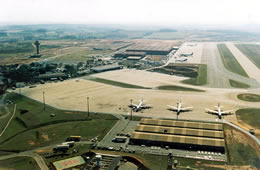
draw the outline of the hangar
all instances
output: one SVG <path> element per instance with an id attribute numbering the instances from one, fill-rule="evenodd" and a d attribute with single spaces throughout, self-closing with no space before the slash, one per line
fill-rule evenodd
<path id="1" fill-rule="evenodd" d="M 130 140 L 130 144 L 136 145 L 157 146 L 165 147 L 167 146 L 171 148 L 178 149 L 191 150 L 214 151 L 218 152 L 225 153 L 225 143 L 223 129 L 223 125 L 219 123 L 197 122 L 193 121 L 175 120 L 163 120 L 149 119 L 143 118 L 132 134 Z"/>
<path id="2" fill-rule="evenodd" d="M 121 69 L 124 67 L 120 65 L 103 65 L 105 66 L 92 67 L 91 70 L 92 71 L 96 73 L 98 73 L 108 71 Z"/>
<path id="3" fill-rule="evenodd" d="M 135 45 L 133 46 L 132 46 L 125 51 L 130 52 L 144 52 L 148 55 L 166 55 L 170 53 L 173 49 L 172 46 L 147 46 Z"/>
<path id="4" fill-rule="evenodd" d="M 114 56 L 114 58 L 127 58 L 131 56 L 140 57 L 141 58 L 145 57 L 146 53 L 147 52 L 139 52 L 127 51 L 123 51 L 125 52 L 116 53 Z"/>

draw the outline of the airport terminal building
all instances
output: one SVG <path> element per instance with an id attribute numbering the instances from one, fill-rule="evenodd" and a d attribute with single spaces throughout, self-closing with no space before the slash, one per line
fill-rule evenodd
<path id="1" fill-rule="evenodd" d="M 179 149 L 199 151 L 211 151 L 225 153 L 225 142 L 224 138 L 223 125 L 219 123 L 208 123 L 191 121 L 175 120 L 164 120 L 146 119 L 142 119 L 131 136 L 130 140 L 130 144 L 137 145 L 154 146 L 167 147 L 175 149 Z"/>

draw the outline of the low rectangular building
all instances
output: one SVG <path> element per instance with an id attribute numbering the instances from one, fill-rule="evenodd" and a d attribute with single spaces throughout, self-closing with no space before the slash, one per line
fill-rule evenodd
<path id="1" fill-rule="evenodd" d="M 114 70 L 118 70 L 123 68 L 123 66 L 119 65 L 103 65 L 105 66 L 92 67 L 91 70 L 92 71 L 96 73 L 108 71 Z"/>
<path id="2" fill-rule="evenodd" d="M 215 123 L 211 123 L 197 122 L 191 121 L 173 120 L 165 120 L 147 119 L 142 119 L 140 122 L 140 124 L 150 125 L 159 126 L 180 127 L 184 127 L 188 128 L 201 129 L 216 130 L 223 131 L 223 125 L 221 124 Z"/>
<path id="3" fill-rule="evenodd" d="M 151 119 L 143 118 L 132 134 L 130 140 L 129 144 L 137 145 L 156 146 L 164 147 L 168 146 L 168 147 L 176 149 L 195 150 L 208 151 L 225 152 L 225 142 L 223 129 L 223 125 L 219 123 L 201 122 L 194 121 L 174 120 L 165 120 Z"/>

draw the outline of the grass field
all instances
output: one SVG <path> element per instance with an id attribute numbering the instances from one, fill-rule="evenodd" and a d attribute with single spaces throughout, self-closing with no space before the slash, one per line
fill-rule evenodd
<path id="1" fill-rule="evenodd" d="M 241 94 L 237 95 L 237 98 L 244 101 L 253 102 L 260 102 L 260 95 L 247 93 L 243 93 L 245 94 Z"/>
<path id="2" fill-rule="evenodd" d="M 68 63 L 72 63 L 85 62 L 90 59 L 91 59 L 93 55 L 104 54 L 112 53 L 113 52 L 112 50 L 98 51 L 88 49 L 84 48 L 72 48 L 71 51 L 66 51 L 59 54 L 58 52 L 59 57 L 54 58 L 53 61 L 57 62 Z"/>
<path id="3" fill-rule="evenodd" d="M 178 91 L 188 91 L 199 92 L 203 92 L 205 91 L 201 90 L 190 88 L 178 86 L 170 85 L 166 85 L 162 86 L 158 86 L 157 89 L 161 90 L 165 90 Z"/>
<path id="4" fill-rule="evenodd" d="M 202 64 L 199 66 L 198 75 L 196 78 L 193 78 L 186 80 L 181 81 L 186 84 L 197 85 L 206 85 L 207 83 L 207 66 L 206 64 Z"/>
<path id="5" fill-rule="evenodd" d="M 245 71 L 230 51 L 226 46 L 225 44 L 218 44 L 217 46 L 223 63 L 226 69 L 236 74 L 246 77 L 248 77 L 247 73 Z"/>
<path id="6" fill-rule="evenodd" d="M 254 108 L 245 108 L 243 109 L 238 110 L 237 109 L 236 114 L 239 118 L 241 120 L 247 124 L 248 124 L 254 127 L 259 128 L 260 128 L 260 109 Z"/>
<path id="7" fill-rule="evenodd" d="M 40 170 L 40 169 L 37 164 L 34 160 L 34 159 L 27 157 L 15 157 L 17 158 L 12 158 L 4 160 L 1 160 L 0 163 L 0 169 L 3 170 Z"/>
<path id="8" fill-rule="evenodd" d="M 260 70 L 260 45 L 252 44 L 236 44 L 236 47 L 250 59 Z"/>
<path id="9" fill-rule="evenodd" d="M 10 94 L 6 97 L 10 100 L 17 104 L 17 111 L 15 116 L 5 132 L 0 139 L 0 147 L 2 150 L 9 149 L 29 149 L 47 144 L 59 142 L 65 140 L 66 137 L 72 135 L 76 133 L 83 136 L 87 136 L 86 140 L 87 139 L 98 135 L 100 140 L 106 133 L 115 123 L 117 120 L 114 116 L 107 114 L 97 114 L 91 113 L 89 118 L 87 112 L 80 112 L 60 110 L 47 106 L 44 111 L 42 104 L 26 97 L 20 96 L 16 94 Z M 28 112 L 21 115 L 19 109 L 28 110 Z M 22 145 L 16 145 L 18 140 Z M 49 116 L 53 113 L 56 115 L 53 117 Z M 81 129 L 85 129 L 84 131 Z"/>
<path id="10" fill-rule="evenodd" d="M 119 87 L 126 88 L 142 89 L 152 89 L 150 88 L 141 86 L 130 84 L 120 82 L 106 79 L 94 77 L 92 77 L 87 80 L 89 80 L 97 82 L 106 84 Z"/>
<path id="11" fill-rule="evenodd" d="M 228 164 L 237 166 L 248 165 L 249 167 L 243 169 L 248 169 L 250 166 L 256 168 L 260 168 L 260 150 L 259 146 L 253 143 L 252 141 L 248 140 L 248 137 L 243 134 L 235 129 L 234 129 L 229 126 L 224 126 L 225 133 L 227 146 L 227 150 L 229 158 L 229 160 Z"/>
<path id="12" fill-rule="evenodd" d="M 232 87 L 239 88 L 250 88 L 250 85 L 243 83 L 230 79 L 229 78 L 229 82 Z"/>

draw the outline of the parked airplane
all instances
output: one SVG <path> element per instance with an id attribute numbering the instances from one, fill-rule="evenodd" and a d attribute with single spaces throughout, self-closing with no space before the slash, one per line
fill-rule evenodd
<path id="1" fill-rule="evenodd" d="M 175 59 L 175 62 L 184 62 L 188 60 L 189 59 L 183 57 L 181 58 Z"/>
<path id="2" fill-rule="evenodd" d="M 192 53 L 182 53 L 178 56 L 188 57 L 193 55 L 193 51 Z"/>
<path id="3" fill-rule="evenodd" d="M 139 100 L 139 104 L 136 104 L 132 103 L 128 106 L 133 109 L 133 111 L 137 112 L 143 110 L 143 109 L 147 109 L 151 108 L 151 105 L 148 105 L 143 103 L 143 99 L 141 100 Z"/>
<path id="4" fill-rule="evenodd" d="M 217 110 L 213 110 L 209 109 L 206 108 L 206 109 L 209 114 L 213 114 L 218 116 L 220 120 L 222 117 L 222 116 L 226 115 L 230 115 L 234 113 L 231 112 L 234 110 L 223 111 L 220 109 L 224 106 L 220 106 L 220 103 L 218 103 L 218 106 L 214 106 L 218 109 Z"/>
<path id="5" fill-rule="evenodd" d="M 193 107 L 182 107 L 182 103 L 183 104 L 180 100 L 180 102 L 177 102 L 177 107 L 169 105 L 166 105 L 171 108 L 167 110 L 169 110 L 177 112 L 177 117 L 180 113 L 181 112 L 186 112 L 191 111 Z"/>

